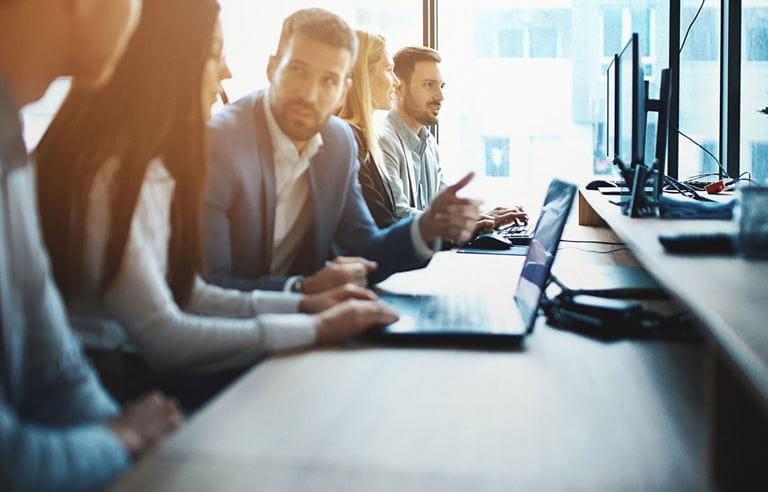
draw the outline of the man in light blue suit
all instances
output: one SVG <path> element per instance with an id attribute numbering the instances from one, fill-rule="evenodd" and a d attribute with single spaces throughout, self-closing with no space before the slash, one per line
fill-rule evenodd
<path id="1" fill-rule="evenodd" d="M 357 176 L 359 167 L 354 136 L 348 125 L 331 114 L 337 110 L 351 83 L 349 74 L 357 49 L 356 35 L 340 17 L 321 9 L 300 10 L 285 20 L 276 53 L 270 57 L 268 67 L 269 89 L 248 95 L 223 109 L 208 126 L 211 152 L 210 186 L 204 208 L 203 232 L 210 280 L 220 285 L 243 290 L 261 289 L 286 290 L 313 293 L 347 282 L 377 282 L 396 272 L 424 266 L 439 245 L 440 238 L 465 242 L 471 235 L 479 214 L 477 201 L 457 197 L 455 193 L 473 178 L 469 175 L 437 196 L 423 215 L 402 220 L 386 229 L 378 229 L 363 198 Z M 336 258 L 344 254 L 359 258 Z"/>
<path id="2" fill-rule="evenodd" d="M 33 168 L 24 146 L 18 108 L 39 98 L 57 75 L 75 75 L 76 83 L 99 83 L 109 77 L 115 62 L 132 31 L 140 2 L 133 0 L 0 0 L 0 113 L 0 491 L 87 490 L 103 488 L 130 465 L 131 461 L 179 423 L 180 415 L 174 403 L 154 394 L 122 413 L 98 381 L 70 328 L 64 306 L 53 281 L 39 230 Z"/>

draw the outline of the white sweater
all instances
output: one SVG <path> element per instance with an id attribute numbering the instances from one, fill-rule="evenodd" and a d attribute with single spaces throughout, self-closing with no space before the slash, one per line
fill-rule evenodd
<path id="1" fill-rule="evenodd" d="M 288 293 L 255 291 L 248 293 L 211 286 L 197 277 L 189 305 L 184 312 L 176 304 L 166 280 L 168 243 L 170 238 L 170 212 L 175 182 L 160 160 L 154 160 L 148 168 L 132 221 L 130 235 L 119 274 L 100 303 L 97 290 L 100 281 L 109 221 L 108 187 L 118 162 L 114 160 L 107 163 L 96 178 L 91 195 L 87 228 L 85 295 L 72 304 L 72 320 L 87 346 L 109 349 L 128 344 L 135 346 L 153 366 L 164 369 L 211 370 L 243 366 L 255 361 L 266 352 L 312 344 L 315 338 L 315 329 L 308 315 L 296 314 L 300 296 Z"/>

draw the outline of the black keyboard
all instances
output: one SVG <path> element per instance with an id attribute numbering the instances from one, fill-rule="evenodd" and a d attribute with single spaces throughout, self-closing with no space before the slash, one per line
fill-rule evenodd
<path id="1" fill-rule="evenodd" d="M 690 186 L 698 191 L 705 191 L 705 187 L 717 181 L 688 180 L 681 182 L 689 186 Z"/>
<path id="2" fill-rule="evenodd" d="M 527 224 L 513 224 L 500 229 L 498 232 L 501 236 L 508 240 L 515 239 L 524 239 L 533 237 L 534 223 L 531 219 Z"/>

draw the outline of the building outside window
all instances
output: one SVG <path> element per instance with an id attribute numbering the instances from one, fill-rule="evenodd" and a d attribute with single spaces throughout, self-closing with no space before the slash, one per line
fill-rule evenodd
<path id="1" fill-rule="evenodd" d="M 741 92 L 741 126 L 740 167 L 741 171 L 749 171 L 754 179 L 763 184 L 768 184 L 768 115 L 760 113 L 759 110 L 768 106 L 768 0 L 742 0 L 742 56 L 741 69 L 742 73 Z"/>
<path id="2" fill-rule="evenodd" d="M 509 167 L 510 141 L 509 137 L 485 137 L 484 135 L 483 139 L 485 150 L 484 154 L 485 158 L 485 175 L 491 177 L 510 177 L 510 171 Z"/>
<path id="3" fill-rule="evenodd" d="M 716 0 L 708 0 L 693 24 L 680 54 L 679 119 L 679 129 L 700 144 L 710 143 L 708 148 L 715 156 L 719 156 L 720 114 L 720 16 L 721 2 Z M 678 176 L 682 179 L 703 173 L 718 173 L 718 165 L 697 146 L 683 137 L 679 137 Z M 701 0 L 683 0 L 681 6 L 681 22 L 680 27 L 681 43 L 701 4 Z"/>
<path id="4" fill-rule="evenodd" d="M 444 171 L 452 179 L 471 169 L 485 177 L 484 185 L 493 197 L 503 198 L 519 188 L 544 190 L 552 177 L 556 176 L 582 183 L 597 174 L 614 172 L 605 155 L 606 82 L 605 69 L 613 54 L 617 53 L 635 30 L 640 36 L 642 63 L 648 69 L 651 94 L 658 96 L 658 73 L 667 66 L 668 2 L 653 0 L 528 0 L 522 1 L 476 0 L 472 2 L 440 2 L 438 46 L 444 58 L 441 67 L 446 83 L 445 98 L 441 112 L 439 140 Z M 492 161 L 494 139 L 505 138 L 509 140 L 508 173 L 500 173 Z"/>

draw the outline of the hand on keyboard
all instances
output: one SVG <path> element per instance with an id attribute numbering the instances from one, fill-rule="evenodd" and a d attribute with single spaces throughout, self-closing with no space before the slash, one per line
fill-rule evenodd
<path id="1" fill-rule="evenodd" d="M 495 221 L 494 228 L 498 229 L 509 224 L 527 224 L 529 220 L 529 216 L 521 206 L 515 206 L 510 208 L 498 207 L 482 215 L 488 216 Z"/>

